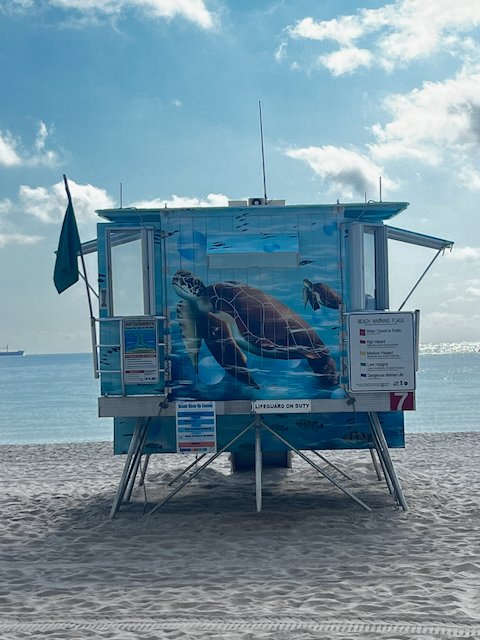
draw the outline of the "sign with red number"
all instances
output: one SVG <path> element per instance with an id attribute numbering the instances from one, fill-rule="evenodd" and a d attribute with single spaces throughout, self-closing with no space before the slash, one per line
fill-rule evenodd
<path id="1" fill-rule="evenodd" d="M 398 411 L 415 410 L 415 396 L 414 392 L 390 392 L 390 409 L 394 411 Z"/>

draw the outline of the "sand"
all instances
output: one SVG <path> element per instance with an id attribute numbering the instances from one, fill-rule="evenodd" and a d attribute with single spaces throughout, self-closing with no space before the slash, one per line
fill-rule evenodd
<path id="1" fill-rule="evenodd" d="M 480 638 L 480 433 L 408 436 L 406 449 L 391 451 L 411 510 L 397 510 L 384 484 L 377 481 L 368 452 L 332 452 L 329 457 L 349 470 L 356 481 L 345 483 L 373 508 L 369 514 L 295 456 L 292 470 L 273 470 L 264 476 L 263 512 L 256 514 L 253 473 L 230 475 L 228 456 L 220 456 L 213 466 L 151 517 L 143 516 L 144 490 L 136 488 L 133 502 L 110 521 L 109 512 L 124 460 L 111 455 L 110 443 L 0 447 L 1 472 L 0 563 L 0 639 L 13 640 L 26 638 L 73 639 L 249 639 L 379 639 Z M 166 492 L 166 484 L 189 460 L 175 454 L 154 457 L 147 473 L 146 493 L 150 506 Z"/>

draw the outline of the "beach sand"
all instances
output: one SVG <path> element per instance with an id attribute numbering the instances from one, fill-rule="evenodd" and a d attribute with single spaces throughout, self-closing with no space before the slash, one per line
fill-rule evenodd
<path id="1" fill-rule="evenodd" d="M 377 481 L 368 452 L 327 452 L 327 457 L 348 469 L 356 481 L 345 484 L 373 509 L 367 513 L 295 455 L 292 470 L 273 470 L 264 474 L 263 512 L 255 512 L 254 476 L 251 472 L 231 475 L 228 457 L 224 455 L 165 506 L 150 517 L 143 516 L 144 490 L 136 488 L 133 501 L 110 521 L 109 512 L 125 458 L 112 456 L 110 443 L 90 444 L 1 446 L 0 579 L 0 639 L 167 639 L 184 640 L 203 638 L 234 640 L 259 639 L 408 639 L 480 637 L 480 433 L 408 436 L 406 449 L 391 452 L 409 504 L 408 513 L 397 509 L 383 482 Z M 190 461 L 179 455 L 153 456 L 147 475 L 146 493 L 150 506 L 166 492 L 165 484 Z"/>

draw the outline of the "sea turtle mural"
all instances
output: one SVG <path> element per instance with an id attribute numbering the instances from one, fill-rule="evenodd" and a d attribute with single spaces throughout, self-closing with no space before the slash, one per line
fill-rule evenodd
<path id="1" fill-rule="evenodd" d="M 309 279 L 304 279 L 302 294 L 305 308 L 308 302 L 316 312 L 321 306 L 333 309 L 338 309 L 342 302 L 340 295 L 328 286 L 322 283 L 312 283 Z"/>
<path id="2" fill-rule="evenodd" d="M 255 388 L 259 388 L 247 366 L 246 352 L 274 359 L 305 359 L 323 386 L 338 385 L 336 365 L 326 346 L 310 325 L 294 311 L 277 299 L 261 290 L 245 284 L 231 281 L 219 282 L 206 286 L 195 274 L 185 270 L 178 270 L 172 280 L 173 289 L 181 299 L 176 310 L 186 349 L 197 372 L 199 352 L 203 340 L 216 361 L 231 375 L 241 382 Z"/>

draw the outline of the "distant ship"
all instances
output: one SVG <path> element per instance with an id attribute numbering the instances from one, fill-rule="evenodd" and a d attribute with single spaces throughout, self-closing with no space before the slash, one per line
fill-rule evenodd
<path id="1" fill-rule="evenodd" d="M 8 345 L 4 348 L 0 348 L 0 357 L 5 356 L 23 356 L 24 354 L 24 350 L 20 350 L 10 351 Z"/>

